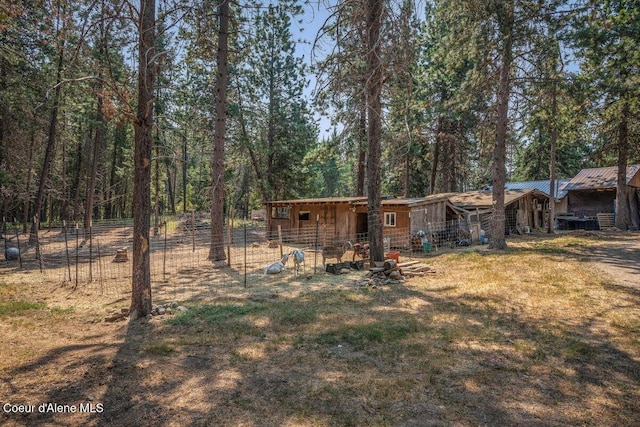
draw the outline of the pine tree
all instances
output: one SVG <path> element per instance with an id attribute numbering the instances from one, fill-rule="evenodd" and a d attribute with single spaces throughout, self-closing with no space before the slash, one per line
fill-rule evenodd
<path id="1" fill-rule="evenodd" d="M 155 65 L 155 22 L 155 0 L 141 0 L 138 21 L 139 40 L 138 51 L 138 93 L 137 112 L 134 124 L 135 130 L 134 177 L 134 196 L 133 213 L 134 217 L 133 234 L 132 277 L 132 297 L 130 315 L 132 321 L 151 313 L 152 305 L 150 261 L 150 245 L 149 236 L 151 209 L 151 163 L 153 140 L 152 130 L 154 121 L 153 108 Z"/>

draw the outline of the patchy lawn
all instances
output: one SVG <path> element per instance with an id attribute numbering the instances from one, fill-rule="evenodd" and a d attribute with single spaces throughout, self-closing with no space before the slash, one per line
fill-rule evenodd
<path id="1" fill-rule="evenodd" d="M 0 425 L 298 426 L 553 425 L 636 425 L 640 416 L 640 254 L 639 234 L 591 232 L 517 237 L 509 241 L 510 250 L 495 253 L 478 246 L 425 259 L 438 273 L 389 286 L 362 286 L 363 271 L 341 276 L 318 274 L 308 280 L 287 275 L 277 283 L 244 288 L 223 283 L 207 285 L 211 292 L 184 293 L 192 299 L 178 301 L 190 310 L 132 324 L 103 322 L 109 313 L 129 305 L 129 296 L 105 297 L 54 283 L 40 283 L 38 274 L 0 275 L 0 331 L 4 341 L 0 349 Z"/>

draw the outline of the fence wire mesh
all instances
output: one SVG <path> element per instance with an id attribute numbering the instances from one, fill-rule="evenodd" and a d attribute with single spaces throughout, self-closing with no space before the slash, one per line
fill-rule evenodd
<path id="1" fill-rule="evenodd" d="M 222 248 L 225 254 L 225 261 L 218 263 L 227 268 L 215 268 L 209 257 L 211 246 L 211 232 L 208 217 L 194 215 L 165 218 L 150 230 L 150 265 L 153 294 L 182 299 L 196 296 L 196 292 L 214 292 L 218 286 L 245 286 L 287 280 L 298 275 L 325 273 L 325 264 L 360 260 L 369 257 L 366 248 L 368 236 L 363 234 L 340 238 L 333 235 L 322 224 L 293 230 L 267 231 L 264 223 L 233 220 L 225 224 Z M 3 231 L 5 249 L 12 247 L 19 248 L 19 259 L 5 261 L 9 267 L 19 270 L 40 271 L 44 280 L 63 282 L 74 288 L 109 295 L 131 292 L 133 224 L 132 220 L 95 222 L 91 227 L 84 228 L 81 224 L 48 224 L 35 233 L 23 230 L 21 224 L 6 224 Z M 450 221 L 445 223 L 430 224 L 427 230 L 384 228 L 384 249 L 386 254 L 393 252 L 404 258 L 424 257 L 440 250 L 469 245 L 472 238 L 465 223 Z M 265 274 L 265 269 L 296 249 L 303 250 L 305 259 L 297 272 L 292 256 L 285 264 L 285 271 L 280 274 Z"/>

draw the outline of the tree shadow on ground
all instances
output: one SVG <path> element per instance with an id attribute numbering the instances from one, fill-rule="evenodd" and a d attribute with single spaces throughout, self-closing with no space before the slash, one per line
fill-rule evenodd
<path id="1" fill-rule="evenodd" d="M 487 298 L 448 297 L 446 290 L 420 292 L 402 287 L 364 292 L 357 290 L 313 293 L 254 304 L 247 302 L 225 302 L 216 319 L 184 325 L 138 323 L 130 325 L 125 341 L 112 361 L 113 376 L 102 399 L 106 409 L 91 420 L 98 425 L 127 425 L 143 422 L 147 425 L 399 425 L 576 425 L 594 422 L 593 416 L 598 413 L 600 425 L 629 424 L 638 414 L 640 370 L 633 356 L 621 350 L 590 323 L 552 325 L 519 317 L 518 313 L 487 308 Z M 330 308 L 332 300 L 347 298 L 359 314 L 359 318 L 347 320 Z M 162 356 L 149 351 L 156 344 L 170 342 L 184 334 L 193 338 Z M 411 300 L 420 308 L 406 310 L 406 301 Z M 278 341 L 273 336 L 287 336 Z"/>
<path id="2" fill-rule="evenodd" d="M 438 425 L 520 425 L 543 426 L 588 425 L 633 425 L 640 414 L 640 367 L 637 355 L 624 351 L 612 336 L 600 327 L 601 318 L 555 319 L 529 316 L 500 297 L 455 292 L 455 287 L 438 285 L 437 278 L 424 288 L 406 285 L 366 287 L 346 283 L 286 292 L 293 286 L 280 283 L 262 284 L 228 293 L 214 292 L 215 284 L 189 294 L 194 303 L 188 316 L 170 321 L 156 319 L 128 324 L 117 348 L 96 345 L 59 347 L 9 373 L 13 377 L 56 368 L 70 372 L 64 384 L 43 384 L 43 401 L 77 405 L 79 401 L 101 403 L 105 411 L 91 414 L 33 414 L 23 417 L 5 414 L 5 420 L 20 425 L 48 425 L 171 426 L 247 425 L 256 426 L 310 425 L 382 425 L 415 426 Z"/>

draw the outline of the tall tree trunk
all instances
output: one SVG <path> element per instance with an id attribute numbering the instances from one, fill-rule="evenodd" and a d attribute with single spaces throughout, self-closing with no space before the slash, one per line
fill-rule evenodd
<path id="1" fill-rule="evenodd" d="M 97 176 L 100 163 L 100 159 L 102 151 L 102 146 L 104 138 L 104 125 L 102 86 L 101 79 L 99 77 L 97 106 L 96 111 L 96 127 L 94 139 L 91 167 L 89 171 L 88 182 L 86 193 L 86 202 L 84 216 L 84 228 L 86 238 L 93 215 Z"/>
<path id="2" fill-rule="evenodd" d="M 34 205 L 33 214 L 40 216 L 45 196 L 46 189 L 50 176 L 52 165 L 55 157 L 55 153 L 57 133 L 58 115 L 60 99 L 64 53 L 64 42 L 61 42 L 58 52 L 58 58 L 56 76 L 56 85 L 54 90 L 53 101 L 49 124 L 49 128 L 47 144 L 44 161 Z M 33 242 L 35 238 L 35 231 L 36 223 L 34 222 L 32 226 L 32 230 L 30 242 Z"/>
<path id="3" fill-rule="evenodd" d="M 259 161 L 259 159 L 251 144 L 250 138 L 247 131 L 246 122 L 243 113 L 242 96 L 239 89 L 237 95 L 239 110 L 238 114 L 242 141 L 249 154 L 255 175 L 256 175 L 258 188 L 263 202 L 267 202 L 270 201 L 270 197 L 265 181 L 263 173 L 263 163 Z"/>
<path id="4" fill-rule="evenodd" d="M 358 158 L 357 169 L 356 196 L 365 196 L 366 169 L 367 149 L 367 106 L 365 100 L 361 104 L 361 106 L 358 127 L 358 137 L 357 142 Z"/>
<path id="5" fill-rule="evenodd" d="M 74 177 L 72 186 L 73 190 L 73 219 L 77 221 L 79 219 L 80 205 L 80 187 L 81 183 L 82 171 L 84 167 L 84 152 L 89 142 L 83 144 L 83 140 L 79 140 L 76 153 L 77 157 Z M 80 129 L 80 135 L 82 132 Z"/>
<path id="6" fill-rule="evenodd" d="M 28 225 L 30 222 L 30 202 L 31 184 L 34 166 L 33 165 L 33 158 L 35 147 L 35 131 L 33 129 L 30 136 L 30 143 L 28 155 L 28 164 L 26 182 L 26 192 L 23 207 L 23 232 L 27 232 Z"/>
<path id="7" fill-rule="evenodd" d="M 380 36 L 383 7 L 383 0 L 367 0 L 366 6 L 367 58 L 367 77 L 366 81 L 368 130 L 367 186 L 368 190 L 368 227 L 371 261 L 384 261 L 382 209 L 381 204 L 381 182 L 380 175 L 382 112 L 381 95 L 383 83 Z"/>
<path id="8" fill-rule="evenodd" d="M 126 137 L 126 132 L 123 123 L 117 123 L 114 131 L 113 142 L 113 149 L 110 168 L 109 183 L 107 189 L 107 197 L 105 197 L 107 201 L 105 205 L 105 215 L 107 219 L 111 219 L 115 218 L 116 212 L 116 208 L 114 202 L 117 194 L 116 181 L 116 170 L 119 164 L 120 151 L 121 143 L 123 143 Z"/>
<path id="9" fill-rule="evenodd" d="M 442 146 L 444 150 L 442 170 L 442 192 L 454 192 L 457 190 L 456 175 L 456 163 L 457 141 L 454 132 L 453 126 L 449 120 L 445 118 L 445 129 L 444 134 L 441 135 L 442 139 Z"/>
<path id="10" fill-rule="evenodd" d="M 557 100 L 556 87 L 557 83 L 554 76 L 552 84 L 551 121 L 552 119 L 551 127 L 550 150 L 550 163 L 549 167 L 550 177 L 550 188 L 549 217 L 547 227 L 547 232 L 552 233 L 554 232 L 556 204 L 555 202 L 556 198 L 555 196 L 556 192 L 555 169 L 557 142 L 557 124 L 556 120 L 557 108 Z"/>
<path id="11" fill-rule="evenodd" d="M 160 175 L 159 152 L 159 134 L 157 126 L 156 128 L 156 135 L 154 139 L 154 146 L 155 156 L 153 176 L 154 192 L 154 204 L 153 202 L 154 219 L 153 236 L 159 236 L 160 218 Z"/>
<path id="12" fill-rule="evenodd" d="M 513 44 L 513 2 L 502 6 L 506 9 L 498 13 L 502 15 L 501 30 L 503 38 L 502 42 L 501 63 L 497 97 L 497 121 L 493 163 L 493 220 L 491 230 L 491 238 L 490 242 L 493 249 L 506 249 L 505 230 L 505 190 L 506 172 L 505 168 L 506 158 L 506 143 L 508 136 L 508 108 L 511 84 L 511 69 L 513 58 L 512 48 Z"/>
<path id="13" fill-rule="evenodd" d="M 429 194 L 434 194 L 436 191 L 436 185 L 438 174 L 438 169 L 440 161 L 440 154 L 442 142 L 441 134 L 442 130 L 442 118 L 439 118 L 437 122 L 436 135 L 433 151 L 433 157 L 430 177 L 429 188 Z"/>
<path id="14" fill-rule="evenodd" d="M 9 115 L 4 102 L 0 102 L 0 165 L 4 164 L 5 156 L 5 147 L 9 138 Z M 5 93 L 8 87 L 7 81 L 9 68 L 4 55 L 0 55 L 0 93 Z M 5 203 L 3 199 L 3 206 Z"/>
<path id="15" fill-rule="evenodd" d="M 267 156 L 268 160 L 267 165 L 267 177 L 269 196 L 269 200 L 273 200 L 277 197 L 274 173 L 274 163 L 276 154 L 275 139 L 275 98 L 274 100 L 275 85 L 273 67 L 273 62 L 274 54 L 273 51 L 270 57 L 272 62 L 269 68 L 269 83 L 268 106 L 268 129 L 267 138 L 268 152 Z"/>
<path id="16" fill-rule="evenodd" d="M 167 182 L 167 186 L 169 201 L 169 210 L 172 215 L 175 215 L 176 211 L 175 210 L 175 182 L 176 184 L 175 175 L 175 171 L 173 165 L 168 161 L 166 162 Z"/>
<path id="17" fill-rule="evenodd" d="M 429 194 L 433 194 L 437 192 L 448 192 L 448 181 L 447 177 L 448 171 L 447 159 L 448 145 L 447 140 L 450 129 L 449 120 L 442 114 L 437 118 L 436 131 L 436 135 L 433 152 L 433 159 L 431 171 Z M 446 89 L 441 89 L 439 95 L 441 103 L 445 103 L 451 96 Z M 438 170 L 442 170 L 442 174 L 438 175 Z"/>
<path id="18" fill-rule="evenodd" d="M 132 277 L 132 297 L 130 315 L 132 321 L 151 313 L 152 305 L 150 263 L 150 248 L 149 235 L 151 208 L 151 196 L 150 192 L 151 178 L 151 154 L 153 143 L 153 103 L 155 64 L 155 0 L 140 0 L 140 13 L 138 26 L 139 32 L 138 97 L 137 112 L 135 123 L 134 176 L 134 192 L 133 215 L 134 219 L 133 236 Z"/>
<path id="19" fill-rule="evenodd" d="M 617 170 L 616 201 L 616 214 L 615 221 L 616 227 L 624 231 L 628 230 L 629 222 L 629 210 L 627 188 L 626 180 L 627 178 L 626 172 L 628 160 L 629 132 L 628 126 L 629 122 L 629 105 L 627 101 L 623 100 L 622 110 L 617 132 L 618 153 Z"/>
<path id="20" fill-rule="evenodd" d="M 188 142 L 186 126 L 185 124 L 185 133 L 183 136 L 183 145 L 182 174 L 182 181 L 183 203 L 183 214 L 186 214 L 188 205 L 187 202 L 187 194 L 188 172 Z"/>
<path id="21" fill-rule="evenodd" d="M 224 153 L 226 134 L 226 120 L 228 77 L 228 33 L 230 8 L 228 0 L 220 0 L 218 6 L 219 19 L 218 36 L 218 43 L 216 60 L 217 66 L 216 95 L 216 106 L 215 139 L 212 160 L 212 188 L 211 227 L 211 244 L 209 252 L 209 259 L 214 263 L 226 260 L 223 231 L 224 225 Z"/>
<path id="22" fill-rule="evenodd" d="M 98 169 L 101 164 L 100 160 L 104 141 L 105 125 L 105 119 L 103 111 L 103 91 L 104 87 L 103 78 L 104 57 L 106 53 L 106 39 L 104 17 L 104 0 L 101 3 L 101 16 L 100 25 L 98 57 L 98 77 L 96 87 L 97 98 L 96 119 L 96 130 L 94 138 L 94 143 L 91 168 L 89 172 L 89 180 L 87 189 L 85 210 L 84 215 L 84 227 L 85 237 L 87 237 L 90 225 L 93 217 L 96 191 L 96 184 L 98 173 Z"/>

